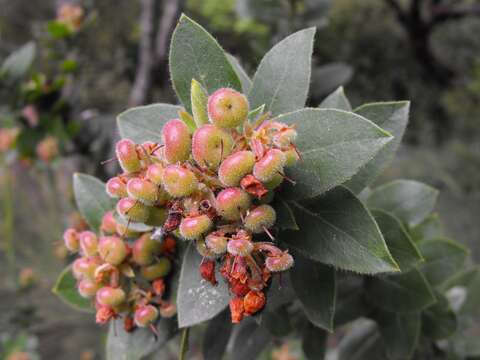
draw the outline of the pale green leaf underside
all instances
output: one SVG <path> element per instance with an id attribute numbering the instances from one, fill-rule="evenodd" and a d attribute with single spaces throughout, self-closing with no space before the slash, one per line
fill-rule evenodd
<path id="1" fill-rule="evenodd" d="M 339 187 L 319 197 L 300 203 L 293 203 L 292 207 L 298 225 L 302 232 L 300 237 L 296 231 L 284 231 L 281 238 L 290 246 L 309 258 L 338 268 L 368 274 L 398 271 L 398 266 L 389 251 L 377 225 L 370 214 L 359 200 L 346 188 Z"/>
<path id="2" fill-rule="evenodd" d="M 160 103 L 144 106 L 134 107 L 118 115 L 117 120 L 118 129 L 121 137 L 130 139 L 136 143 L 142 143 L 147 141 L 162 142 L 161 130 L 164 124 L 169 120 L 178 118 L 178 112 L 182 107 L 174 105 Z"/>
<path id="3" fill-rule="evenodd" d="M 29 42 L 21 47 L 17 50 L 11 54 L 5 59 L 0 68 L 0 75 L 4 74 L 12 80 L 16 80 L 24 76 L 32 64 L 35 58 L 36 50 L 36 46 L 34 42 Z"/>
<path id="4" fill-rule="evenodd" d="M 303 108 L 307 98 L 310 80 L 312 51 L 315 32 L 315 28 L 309 28 L 297 32 L 289 36 L 274 46 L 263 58 L 254 76 L 250 92 L 248 97 L 252 109 L 264 104 L 266 105 L 265 111 L 270 111 L 273 115 L 277 115 Z"/>
<path id="5" fill-rule="evenodd" d="M 80 296 L 77 289 L 77 280 L 75 279 L 71 270 L 71 266 L 69 266 L 62 271 L 57 279 L 54 287 L 52 290 L 60 299 L 69 305 L 78 310 L 89 312 L 93 312 L 93 307 L 91 301 Z"/>
<path id="6" fill-rule="evenodd" d="M 324 99 L 318 107 L 324 109 L 329 108 L 342 110 L 347 111 L 351 111 L 352 109 L 351 105 L 348 99 L 345 94 L 343 86 L 342 85 Z"/>
<path id="7" fill-rule="evenodd" d="M 295 126 L 298 132 L 296 143 L 302 158 L 295 166 L 287 169 L 287 175 L 297 183 L 293 186 L 286 184 L 284 195 L 286 199 L 302 199 L 315 197 L 343 183 L 349 179 L 381 149 L 386 144 L 393 139 L 390 134 L 386 132 L 368 120 L 354 113 L 331 109 L 319 109 L 308 108 L 289 113 L 278 117 L 278 120 Z"/>

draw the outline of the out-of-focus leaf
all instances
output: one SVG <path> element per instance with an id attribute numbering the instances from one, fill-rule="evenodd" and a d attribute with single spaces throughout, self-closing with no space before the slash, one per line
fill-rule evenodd
<path id="1" fill-rule="evenodd" d="M 170 48 L 169 64 L 172 83 L 178 97 L 189 112 L 191 112 L 190 93 L 192 79 L 196 79 L 209 94 L 222 87 L 229 87 L 241 91 L 242 86 L 236 73 L 223 50 L 218 43 L 205 29 L 188 17 L 182 14 L 177 26 L 173 33 Z"/>
<path id="2" fill-rule="evenodd" d="M 296 185 L 286 184 L 283 195 L 287 200 L 311 198 L 321 194 L 345 182 L 358 172 L 361 167 L 373 158 L 380 149 L 393 139 L 390 134 L 368 120 L 353 113 L 332 109 L 317 109 L 307 108 L 277 117 L 279 121 L 292 125 L 295 124 L 298 134 L 296 145 L 303 159 L 294 166 L 287 169 L 288 176 L 296 181 Z"/>
<path id="3" fill-rule="evenodd" d="M 96 178 L 86 174 L 76 173 L 73 177 L 73 185 L 75 198 L 78 209 L 93 231 L 98 231 L 100 227 L 103 215 L 112 209 L 114 205 L 113 201 L 107 194 L 105 190 L 105 184 Z"/>
<path id="4" fill-rule="evenodd" d="M 292 325 L 287 311 L 278 310 L 274 312 L 264 311 L 260 314 L 262 315 L 261 325 L 265 327 L 269 331 L 272 336 L 277 337 L 283 337 L 289 334 L 292 330 Z"/>
<path id="5" fill-rule="evenodd" d="M 233 56 L 234 55 L 228 54 L 227 53 L 227 57 L 230 63 L 234 69 L 242 85 L 242 89 L 244 94 L 248 94 L 251 88 L 252 82 L 252 81 L 246 72 L 241 65 L 238 59 Z"/>
<path id="6" fill-rule="evenodd" d="M 312 79 L 311 96 L 318 98 L 322 97 L 330 93 L 339 87 L 348 83 L 352 77 L 354 72 L 352 67 L 344 63 L 338 62 L 334 62 L 319 67 L 315 67 L 312 73 Z"/>
<path id="7" fill-rule="evenodd" d="M 190 243 L 183 258 L 180 277 L 177 300 L 178 322 L 180 328 L 192 326 L 215 317 L 219 313 L 227 306 L 230 299 L 230 295 L 226 284 L 217 271 L 218 284 L 215 287 L 200 277 L 199 269 L 202 259 L 194 245 Z"/>
<path id="8" fill-rule="evenodd" d="M 444 236 L 444 231 L 441 223 L 440 222 L 439 217 L 437 213 L 430 214 L 424 221 L 409 230 L 412 238 L 415 242 L 418 242 L 435 238 L 440 238 Z"/>
<path id="9" fill-rule="evenodd" d="M 340 86 L 332 93 L 325 98 L 319 106 L 319 108 L 329 108 L 342 110 L 347 111 L 351 111 L 352 109 L 351 105 L 348 99 L 345 94 L 343 86 Z"/>
<path id="10" fill-rule="evenodd" d="M 181 107 L 174 105 L 160 103 L 144 106 L 135 107 L 122 112 L 117 118 L 117 124 L 121 137 L 130 139 L 136 143 L 142 143 L 147 141 L 162 142 L 161 130 L 164 124 L 169 120 L 178 118 L 178 111 L 181 110 Z"/>
<path id="11" fill-rule="evenodd" d="M 36 52 L 36 46 L 34 42 L 29 42 L 18 49 L 9 55 L 3 62 L 0 68 L 0 77 L 6 76 L 9 80 L 17 80 L 24 76 L 27 72 L 31 66 L 35 58 Z"/>
<path id="12" fill-rule="evenodd" d="M 263 58 L 254 76 L 253 81 L 249 95 L 249 99 L 252 109 L 264 104 L 266 105 L 265 110 L 271 112 L 274 116 L 303 108 L 307 98 L 310 83 L 311 61 L 315 28 L 309 28 L 297 32 L 289 36 L 274 46 Z"/>
<path id="13" fill-rule="evenodd" d="M 215 360 L 221 360 L 226 350 L 228 342 L 229 341 L 232 329 L 232 325 L 229 312 L 227 309 L 223 311 L 210 321 L 204 335 L 202 348 L 202 352 L 204 359 Z"/>
<path id="14" fill-rule="evenodd" d="M 385 184 L 374 189 L 367 200 L 367 205 L 371 208 L 377 208 L 391 213 L 405 223 L 411 226 L 419 225 L 431 212 L 436 202 L 438 191 L 432 187 L 416 181 L 406 180 L 395 180 L 395 181 Z"/>
<path id="15" fill-rule="evenodd" d="M 73 275 L 72 271 L 70 266 L 69 266 L 63 270 L 59 276 L 52 291 L 61 299 L 66 303 L 78 310 L 84 311 L 91 312 L 93 311 L 92 302 L 88 299 L 83 298 L 78 292 L 76 284 L 77 282 Z"/>
<path id="16" fill-rule="evenodd" d="M 338 346 L 338 360 L 375 360 L 386 359 L 386 354 L 383 346 L 381 337 L 374 322 L 370 320 L 360 319 L 355 322 L 350 329 L 350 331 L 343 337 Z"/>
<path id="17" fill-rule="evenodd" d="M 338 268 L 356 272 L 369 274 L 385 272 L 398 271 L 398 266 L 389 251 L 376 223 L 371 215 L 361 202 L 347 188 L 339 187 L 319 197 L 299 203 L 293 203 L 292 207 L 298 225 L 301 230 L 301 236 L 295 231 L 288 230 L 281 233 L 281 238 L 289 247 L 299 251 L 303 255 L 313 260 L 332 265 Z"/>
<path id="18" fill-rule="evenodd" d="M 292 209 L 289 204 L 278 196 L 276 196 L 273 206 L 275 208 L 277 217 L 276 224 L 281 230 L 300 230 L 296 222 L 294 214 Z"/>
<path id="19" fill-rule="evenodd" d="M 232 359 L 235 360 L 256 359 L 257 357 L 268 344 L 270 340 L 270 336 L 268 332 L 264 327 L 260 326 L 252 319 L 244 319 L 240 325 L 240 329 L 236 335 L 234 340 L 232 352 Z"/>
<path id="20" fill-rule="evenodd" d="M 437 302 L 423 311 L 422 316 L 422 332 L 424 335 L 436 340 L 444 339 L 452 335 L 457 330 L 457 319 L 455 314 L 444 295 L 437 291 L 435 294 Z"/>
<path id="21" fill-rule="evenodd" d="M 302 349 L 304 354 L 308 360 L 320 360 L 324 358 L 326 353 L 327 345 L 326 343 L 327 339 L 327 332 L 309 323 L 308 323 L 303 331 L 302 338 Z"/>

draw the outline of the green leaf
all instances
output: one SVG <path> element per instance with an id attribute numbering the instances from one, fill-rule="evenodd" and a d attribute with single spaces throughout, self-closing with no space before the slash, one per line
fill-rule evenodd
<path id="1" fill-rule="evenodd" d="M 337 289 L 337 298 L 334 319 L 334 327 L 337 328 L 345 324 L 360 318 L 366 318 L 371 311 L 371 306 L 365 301 L 364 294 L 363 277 L 352 273 L 342 272 L 337 271 L 336 277 Z"/>
<path id="2" fill-rule="evenodd" d="M 290 321 L 289 315 L 286 309 L 280 309 L 274 312 L 266 311 L 261 312 L 262 319 L 261 320 L 261 325 L 265 327 L 274 337 L 284 337 L 288 335 L 292 330 L 292 325 Z"/>
<path id="3" fill-rule="evenodd" d="M 303 331 L 302 338 L 302 349 L 305 356 L 308 360 L 319 360 L 324 359 L 326 353 L 327 345 L 326 343 L 328 334 L 327 332 L 312 325 L 313 324 L 308 323 Z"/>
<path id="4" fill-rule="evenodd" d="M 431 212 L 435 205 L 438 194 L 437 190 L 420 182 L 408 180 L 395 180 L 395 181 L 385 184 L 374 189 L 369 196 L 367 200 L 367 205 L 371 208 L 377 208 L 391 213 L 403 222 L 411 226 L 414 226 L 422 222 Z"/>
<path id="5" fill-rule="evenodd" d="M 176 332 L 175 321 L 172 319 L 162 319 L 157 322 L 155 326 L 159 337 L 156 339 L 152 331 L 147 328 L 138 328 L 130 333 L 125 331 L 123 327 L 123 323 L 122 319 L 118 319 L 111 322 L 108 333 L 106 343 L 106 360 L 139 360 L 163 347 L 166 343 Z"/>
<path id="6" fill-rule="evenodd" d="M 314 197 L 342 184 L 358 172 L 361 167 L 373 158 L 376 153 L 392 139 L 391 135 L 366 119 L 356 114 L 334 109 L 315 109 L 307 108 L 277 117 L 278 120 L 291 125 L 295 124 L 298 134 L 296 145 L 303 158 L 295 166 L 287 169 L 288 176 L 296 181 L 296 185 L 289 185 L 285 187 L 285 196 L 289 199 L 301 199 Z"/>
<path id="7" fill-rule="evenodd" d="M 401 102 L 390 102 L 366 104 L 356 109 L 356 113 L 368 119 L 383 129 L 391 133 L 395 138 L 377 153 L 373 159 L 366 164 L 356 175 L 344 185 L 350 188 L 353 192 L 358 193 L 373 182 L 389 165 L 393 159 L 400 144 L 408 122 L 409 115 L 410 103 L 405 101 Z"/>
<path id="8" fill-rule="evenodd" d="M 114 207 L 114 202 L 107 194 L 105 190 L 105 184 L 96 178 L 89 175 L 79 173 L 75 173 L 73 177 L 73 186 L 76 203 L 79 211 L 93 231 L 99 231 L 103 215 Z"/>
<path id="9" fill-rule="evenodd" d="M 177 298 L 178 322 L 180 328 L 189 327 L 210 319 L 214 317 L 224 309 L 229 304 L 230 296 L 226 283 L 222 279 L 217 269 L 216 275 L 218 280 L 218 285 L 215 287 L 200 277 L 199 269 L 202 259 L 194 245 L 190 243 L 183 258 Z"/>
<path id="10" fill-rule="evenodd" d="M 372 210 L 372 214 L 380 229 L 390 251 L 393 257 L 398 264 L 402 272 L 408 271 L 413 266 L 423 260 L 423 259 L 418 249 L 411 239 L 400 221 L 390 214 L 381 210 Z"/>
<path id="11" fill-rule="evenodd" d="M 57 279 L 55 285 L 52 290 L 60 299 L 74 308 L 78 310 L 89 312 L 93 312 L 92 301 L 84 298 L 79 295 L 77 288 L 77 280 L 75 279 L 71 270 L 71 266 L 69 266 L 63 270 Z"/>
<path id="12" fill-rule="evenodd" d="M 251 88 L 252 82 L 252 81 L 246 72 L 241 65 L 238 59 L 232 55 L 227 53 L 227 57 L 229 61 L 236 73 L 242 85 L 242 89 L 244 94 L 248 94 Z"/>
<path id="13" fill-rule="evenodd" d="M 290 271 L 292 284 L 296 294 L 309 321 L 313 323 L 314 325 L 331 332 L 333 331 L 333 318 L 335 311 L 336 292 L 335 275 L 335 270 L 331 267 L 306 259 L 298 253 L 294 252 L 295 265 Z"/>
<path id="14" fill-rule="evenodd" d="M 421 318 L 419 313 L 410 313 L 404 314 L 393 312 L 381 311 L 377 311 L 374 316 L 375 320 L 377 323 L 379 332 L 384 342 L 388 358 L 392 360 L 396 360 L 411 359 L 419 341 L 421 326 Z"/>
<path id="15" fill-rule="evenodd" d="M 297 225 L 293 211 L 289 204 L 284 200 L 277 195 L 272 205 L 275 209 L 277 218 L 276 222 L 276 226 L 281 230 L 297 230 L 301 229 Z"/>
<path id="16" fill-rule="evenodd" d="M 182 14 L 177 26 L 173 33 L 170 48 L 169 63 L 170 71 L 173 87 L 187 111 L 191 112 L 190 93 L 192 79 L 196 79 L 209 94 L 222 87 L 229 87 L 241 91 L 242 87 L 239 79 L 225 53 L 216 40 L 202 27 L 188 17 Z"/>
<path id="17" fill-rule="evenodd" d="M 8 77 L 11 80 L 17 80 L 24 76 L 30 68 L 35 58 L 36 52 L 36 46 L 34 42 L 29 42 L 18 49 L 9 55 L 3 62 L 0 68 L 0 75 Z"/>
<path id="18" fill-rule="evenodd" d="M 191 115 L 186 111 L 182 109 L 178 111 L 178 115 L 182 121 L 186 124 L 191 135 L 192 134 L 196 131 L 197 126 L 195 123 L 193 116 Z"/>
<path id="19" fill-rule="evenodd" d="M 219 314 L 209 322 L 208 326 L 204 333 L 202 349 L 203 358 L 211 360 L 221 360 L 226 350 L 230 337 L 232 329 L 232 325 L 230 317 L 230 313 L 228 309 L 226 309 Z"/>
<path id="20" fill-rule="evenodd" d="M 119 215 L 115 212 L 114 214 L 114 218 L 117 223 L 119 223 L 124 226 L 128 226 L 128 230 L 134 231 L 137 232 L 147 232 L 152 230 L 153 228 L 154 227 L 143 223 L 128 221 Z"/>
<path id="21" fill-rule="evenodd" d="M 273 276 L 270 285 L 265 292 L 267 302 L 265 306 L 265 311 L 274 312 L 280 307 L 294 300 L 295 298 L 295 293 L 291 281 L 290 272 L 281 276 Z"/>
<path id="22" fill-rule="evenodd" d="M 421 253 L 425 259 L 425 262 L 419 266 L 419 268 L 432 286 L 439 286 L 462 269 L 468 254 L 468 250 L 461 245 L 450 240 L 444 239 L 433 239 L 419 243 L 419 248 Z"/>
<path id="23" fill-rule="evenodd" d="M 419 242 L 425 240 L 443 237 L 444 233 L 443 227 L 440 221 L 438 213 L 433 213 L 424 220 L 421 223 L 410 229 L 410 233 L 412 238 L 415 242 Z"/>
<path id="24" fill-rule="evenodd" d="M 47 25 L 47 29 L 50 34 L 56 39 L 61 39 L 69 36 L 73 33 L 72 32 L 69 27 L 65 24 L 61 22 L 55 21 L 50 21 Z"/>
<path id="25" fill-rule="evenodd" d="M 257 357 L 268 344 L 270 340 L 270 336 L 268 332 L 264 327 L 258 326 L 254 320 L 250 318 L 251 319 L 244 319 L 239 327 L 240 327 L 233 344 L 232 355 L 232 360 L 256 359 Z"/>
<path id="26" fill-rule="evenodd" d="M 194 79 L 192 79 L 191 84 L 191 101 L 193 118 L 196 125 L 198 127 L 209 122 L 209 119 L 207 109 L 208 96 L 202 88 L 200 83 Z"/>
<path id="27" fill-rule="evenodd" d="M 164 124 L 169 120 L 178 118 L 178 111 L 182 110 L 179 106 L 159 103 L 150 105 L 131 108 L 117 116 L 117 123 L 121 137 L 130 139 L 137 143 L 142 143 L 148 141 L 162 142 L 161 130 Z"/>
<path id="28" fill-rule="evenodd" d="M 435 304 L 427 308 L 422 314 L 422 333 L 426 336 L 435 340 L 438 340 L 446 338 L 452 335 L 457 330 L 457 319 L 455 314 L 444 295 L 439 292 L 434 293 L 438 301 Z"/>
<path id="29" fill-rule="evenodd" d="M 254 108 L 266 103 L 266 111 L 270 111 L 274 116 L 299 109 L 304 107 L 307 98 L 310 81 L 312 48 L 315 32 L 315 28 L 310 28 L 296 32 L 289 36 L 274 46 L 263 58 L 254 76 L 249 98 L 251 107 Z"/>
<path id="30" fill-rule="evenodd" d="M 250 111 L 248 115 L 248 119 L 252 121 L 256 120 L 260 115 L 264 113 L 265 105 L 265 104 L 262 105 Z"/>
<path id="31" fill-rule="evenodd" d="M 319 108 L 327 109 L 328 108 L 337 109 L 347 111 L 352 111 L 351 105 L 348 99 L 345 94 L 343 86 L 340 86 L 332 93 L 325 98 L 319 106 Z"/>
<path id="32" fill-rule="evenodd" d="M 367 280 L 366 287 L 366 295 L 369 301 L 376 306 L 384 310 L 402 313 L 418 312 L 432 305 L 436 300 L 428 282 L 420 271 L 414 269 L 406 273 L 395 275 L 389 275 L 374 277 Z"/>
<path id="33" fill-rule="evenodd" d="M 382 360 L 386 358 L 385 350 L 381 340 L 382 340 L 376 325 L 373 321 L 365 319 L 360 319 L 353 324 L 347 334 L 342 339 L 338 345 L 338 360 Z"/>
<path id="34" fill-rule="evenodd" d="M 281 238 L 290 248 L 294 248 L 308 258 L 328 264 L 338 268 L 369 274 L 399 270 L 397 265 L 390 253 L 376 223 L 364 205 L 347 188 L 339 187 L 319 197 L 300 203 L 293 203 L 292 207 L 298 225 L 302 232 L 301 237 L 297 232 L 285 231 L 281 234 Z"/>

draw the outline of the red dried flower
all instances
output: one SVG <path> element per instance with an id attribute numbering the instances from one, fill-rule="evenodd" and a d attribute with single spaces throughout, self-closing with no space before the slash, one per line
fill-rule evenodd
<path id="1" fill-rule="evenodd" d="M 215 261 L 206 259 L 201 263 L 200 268 L 200 273 L 203 279 L 204 279 L 209 282 L 214 286 L 218 283 L 217 282 L 215 275 Z"/>

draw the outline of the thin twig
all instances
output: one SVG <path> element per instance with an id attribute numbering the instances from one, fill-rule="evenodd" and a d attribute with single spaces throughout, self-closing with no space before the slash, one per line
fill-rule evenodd
<path id="1" fill-rule="evenodd" d="M 186 354 L 188 350 L 189 334 L 189 327 L 183 329 L 181 337 L 180 349 L 179 360 L 186 360 Z"/>

